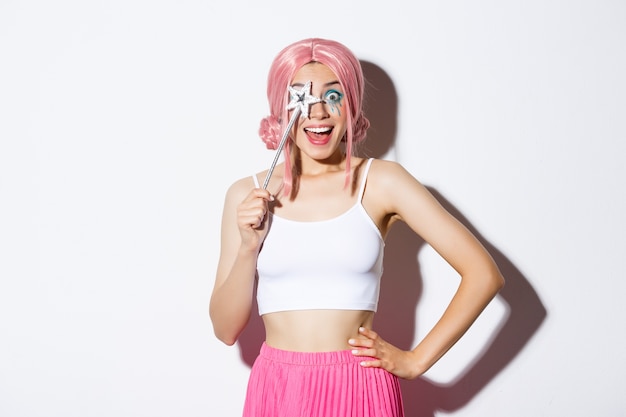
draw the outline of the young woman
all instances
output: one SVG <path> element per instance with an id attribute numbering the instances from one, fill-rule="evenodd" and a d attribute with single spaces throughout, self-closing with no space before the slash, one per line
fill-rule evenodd
<path id="1" fill-rule="evenodd" d="M 354 157 L 352 145 L 364 139 L 369 123 L 362 111 L 364 81 L 360 63 L 349 49 L 338 42 L 313 38 L 290 44 L 277 55 L 270 69 L 267 89 L 271 115 L 261 122 L 260 135 L 269 148 L 276 148 L 294 110 L 287 110 L 294 92 L 307 92 L 308 103 L 291 128 L 282 161 L 264 189 L 261 185 L 268 172 L 257 173 L 236 181 L 227 191 L 222 222 L 221 252 L 209 310 L 216 336 L 229 346 L 235 343 L 249 320 L 256 285 L 259 310 L 267 334 L 251 372 L 244 410 L 244 417 L 348 417 L 395 417 L 404 415 L 398 378 L 414 379 L 430 368 L 466 331 L 503 285 L 503 279 L 493 260 L 476 238 L 441 206 L 422 184 L 396 162 Z M 378 301 L 385 235 L 397 221 L 403 221 L 442 256 L 461 276 L 459 287 L 440 320 L 412 351 L 405 351 L 392 345 L 371 328 Z"/>

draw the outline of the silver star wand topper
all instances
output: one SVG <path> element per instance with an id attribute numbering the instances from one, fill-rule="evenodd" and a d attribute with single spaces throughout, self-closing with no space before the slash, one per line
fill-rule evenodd
<path id="1" fill-rule="evenodd" d="M 311 81 L 308 81 L 300 91 L 290 86 L 288 87 L 291 99 L 291 100 L 287 106 L 287 110 L 294 110 L 277 149 L 274 159 L 266 177 L 262 188 L 266 189 L 272 174 L 286 141 L 295 121 L 300 115 L 304 118 L 308 118 L 310 105 L 324 101 L 321 98 L 315 97 L 310 94 L 311 88 Z"/>

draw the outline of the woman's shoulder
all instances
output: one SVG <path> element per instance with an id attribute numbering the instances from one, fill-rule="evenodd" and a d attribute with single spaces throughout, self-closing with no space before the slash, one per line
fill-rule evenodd
<path id="1" fill-rule="evenodd" d="M 255 175 L 258 179 L 259 175 L 257 174 L 250 174 L 250 175 L 237 179 L 228 186 L 225 197 L 228 200 L 234 200 L 241 201 L 252 189 L 256 187 L 254 179 Z"/>
<path id="2" fill-rule="evenodd" d="M 372 161 L 367 180 L 369 191 L 382 201 L 386 201 L 390 202 L 394 201 L 399 202 L 422 196 L 425 187 L 420 181 L 399 162 L 388 160 L 377 159 Z"/>
<path id="3" fill-rule="evenodd" d="M 402 168 L 401 164 L 395 161 L 391 160 L 375 158 L 368 158 L 372 160 L 372 166 L 376 166 L 380 169 L 391 169 Z"/>
<path id="4" fill-rule="evenodd" d="M 254 188 L 260 188 L 264 183 L 268 170 L 264 170 L 256 173 L 251 172 L 249 175 L 242 177 L 234 181 L 227 189 L 227 196 L 232 196 L 239 198 L 246 195 Z M 282 182 L 282 177 L 279 173 L 277 168 L 272 175 L 268 189 L 274 188 Z"/>
<path id="5" fill-rule="evenodd" d="M 229 185 L 229 190 L 234 190 L 236 191 L 242 189 L 250 189 L 256 186 L 254 178 L 259 178 L 259 174 L 251 174 L 244 177 L 237 179 Z"/>
<path id="6" fill-rule="evenodd" d="M 390 182 L 396 181 L 401 178 L 407 178 L 407 176 L 412 178 L 412 175 L 407 171 L 403 165 L 395 161 L 382 159 L 374 159 L 373 158 L 368 176 L 368 180 L 380 181 L 384 184 Z"/>

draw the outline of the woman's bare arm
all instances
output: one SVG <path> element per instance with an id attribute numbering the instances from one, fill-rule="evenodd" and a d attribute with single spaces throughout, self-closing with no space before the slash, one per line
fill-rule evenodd
<path id="1" fill-rule="evenodd" d="M 370 329 L 363 329 L 361 333 L 364 338 L 354 341 L 353 346 L 366 347 L 358 354 L 375 356 L 377 360 L 368 362 L 366 366 L 377 366 L 382 367 L 399 376 L 406 378 L 415 378 L 427 370 L 456 343 L 503 286 L 504 280 L 491 256 L 474 236 L 458 220 L 448 213 L 423 185 L 398 164 L 386 160 L 375 164 L 369 191 L 377 195 L 370 195 L 370 201 L 377 201 L 384 206 L 381 211 L 391 214 L 393 219 L 404 221 L 452 266 L 459 273 L 461 280 L 458 288 L 442 316 L 432 329 L 412 351 L 404 352 L 388 344 Z"/>
<path id="2" fill-rule="evenodd" d="M 272 198 L 268 190 L 250 188 L 249 179 L 243 179 L 232 185 L 227 192 L 223 212 L 221 231 L 221 248 L 215 282 L 210 302 L 209 311 L 215 334 L 220 340 L 229 345 L 234 344 L 249 320 L 252 306 L 256 272 L 257 256 L 267 232 L 267 204 Z"/>

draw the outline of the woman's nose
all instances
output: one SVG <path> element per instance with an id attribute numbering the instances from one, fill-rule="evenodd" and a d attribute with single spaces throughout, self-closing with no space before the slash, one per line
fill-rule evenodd
<path id="1" fill-rule="evenodd" d="M 329 115 L 326 109 L 326 104 L 322 101 L 317 103 L 312 104 L 310 109 L 309 112 L 309 118 L 312 119 L 320 119 L 325 118 Z"/>

